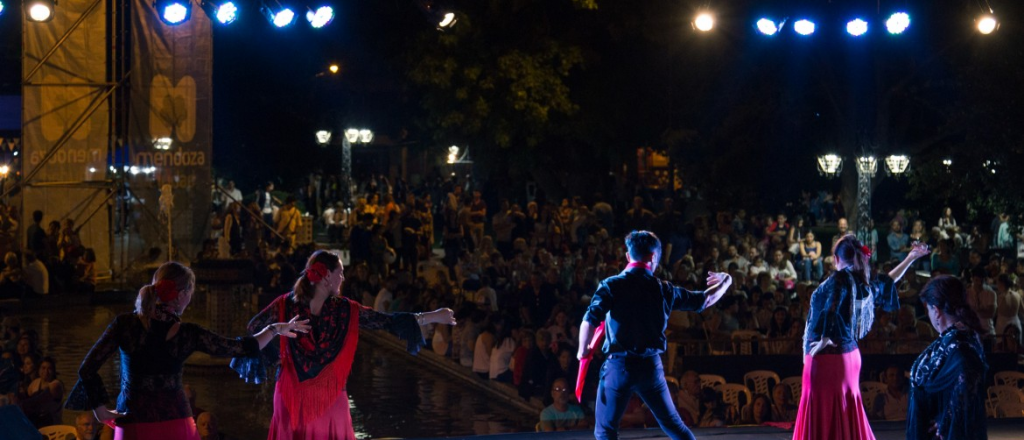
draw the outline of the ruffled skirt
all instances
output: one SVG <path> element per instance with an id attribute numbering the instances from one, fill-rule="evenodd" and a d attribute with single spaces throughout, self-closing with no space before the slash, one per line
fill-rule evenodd
<path id="1" fill-rule="evenodd" d="M 274 403 L 274 411 L 270 426 L 268 440 L 355 440 L 351 417 L 347 392 L 342 392 L 333 405 L 318 418 L 314 421 L 293 429 L 290 424 L 290 414 L 279 393 L 275 392 Z"/>
<path id="2" fill-rule="evenodd" d="M 802 391 L 793 436 L 794 440 L 875 440 L 866 415 L 859 386 L 859 378 L 861 367 L 861 357 L 858 349 L 844 354 L 820 354 L 816 356 L 805 356 L 802 380 Z"/>

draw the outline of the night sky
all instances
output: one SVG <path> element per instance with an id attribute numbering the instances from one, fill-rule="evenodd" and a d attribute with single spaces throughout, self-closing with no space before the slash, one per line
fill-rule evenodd
<path id="1" fill-rule="evenodd" d="M 1002 29 L 984 38 L 970 28 L 980 9 L 977 2 L 947 0 L 902 2 L 852 1 L 725 1 L 711 4 L 719 19 L 712 34 L 696 34 L 689 23 L 701 2 L 598 0 L 598 11 L 576 10 L 568 0 L 507 1 L 544 19 L 543 27 L 523 22 L 524 35 L 552 37 L 581 47 L 586 61 L 565 80 L 580 111 L 557 122 L 567 127 L 548 143 L 532 149 L 519 146 L 503 150 L 476 139 L 475 157 L 533 155 L 538 170 L 555 169 L 594 150 L 597 162 L 570 169 L 606 171 L 640 145 L 659 145 L 667 129 L 696 131 L 702 140 L 686 158 L 697 162 L 725 156 L 737 174 L 761 174 L 747 182 L 774 181 L 793 195 L 800 187 L 824 184 L 814 170 L 814 156 L 830 146 L 851 142 L 869 144 L 882 137 L 892 145 L 921 143 L 939 135 L 950 106 L 961 104 L 963 89 L 943 86 L 957 81 L 957 73 L 981 59 L 978 69 L 1002 69 L 1000 61 L 1021 58 L 1022 14 L 1019 2 L 993 1 Z M 214 167 L 217 174 L 237 179 L 245 191 L 271 177 L 291 187 L 306 173 L 338 160 L 338 151 L 315 146 L 313 134 L 318 128 L 364 126 L 395 139 L 403 132 L 411 146 L 444 151 L 432 128 L 423 126 L 422 91 L 408 81 L 406 68 L 414 40 L 438 32 L 413 0 L 331 2 L 338 16 L 326 29 L 314 30 L 302 19 L 288 29 L 274 29 L 249 2 L 238 21 L 230 26 L 215 25 L 214 106 Z M 2 94 L 16 93 L 18 24 L 10 5 L 0 18 L 0 81 Z M 790 29 L 773 39 L 757 35 L 753 24 L 762 13 L 789 18 L 789 26 L 805 11 L 817 17 L 818 30 L 814 38 L 797 38 Z M 878 123 L 879 96 L 908 72 L 914 72 L 911 92 L 894 97 L 889 128 Z M 1015 75 L 993 70 L 993 80 L 1006 87 L 1007 98 L 995 112 L 1020 116 L 1022 86 Z M 908 34 L 893 38 L 881 31 L 881 17 L 898 6 L 905 6 L 913 21 Z M 872 20 L 872 35 L 855 41 L 839 29 L 857 12 Z M 456 10 L 482 14 L 482 6 L 500 1 L 451 1 Z M 473 26 L 517 27 L 496 17 L 469 17 Z M 332 62 L 342 65 L 340 75 L 322 74 Z M 515 33 L 495 41 L 514 48 Z M 958 140 L 942 138 L 936 143 L 954 146 Z"/>

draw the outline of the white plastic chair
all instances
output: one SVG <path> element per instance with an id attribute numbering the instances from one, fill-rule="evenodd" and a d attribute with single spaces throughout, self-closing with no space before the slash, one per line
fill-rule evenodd
<path id="1" fill-rule="evenodd" d="M 743 378 L 743 383 L 756 394 L 763 394 L 770 397 L 771 395 L 770 391 L 772 386 L 781 382 L 779 376 L 774 372 L 766 370 L 755 370 L 745 374 Z"/>
<path id="2" fill-rule="evenodd" d="M 781 380 L 781 383 L 787 385 L 791 388 L 792 392 L 792 396 L 794 404 L 798 404 L 801 397 L 802 389 L 802 377 L 798 376 L 791 376 Z"/>
<path id="3" fill-rule="evenodd" d="M 865 409 L 869 415 L 873 414 L 875 410 L 874 406 L 876 397 L 880 394 L 886 392 L 887 387 L 884 383 L 875 381 L 866 381 L 860 383 L 860 387 L 862 395 L 862 399 Z"/>
<path id="4" fill-rule="evenodd" d="M 736 330 L 731 333 L 733 352 L 738 355 L 751 355 L 756 354 L 755 343 L 757 341 L 759 346 L 763 338 L 760 332 L 752 330 Z"/>
<path id="5" fill-rule="evenodd" d="M 718 389 L 722 394 L 723 401 L 727 404 L 733 406 L 737 414 L 740 414 L 742 407 L 752 402 L 752 395 L 750 390 L 745 385 L 725 383 Z M 742 395 L 745 400 L 741 401 L 740 396 Z"/>
<path id="6" fill-rule="evenodd" d="M 1016 388 L 1024 390 L 1024 373 L 1015 371 L 1002 371 L 994 374 L 994 379 L 995 385 L 1003 385 L 1012 386 Z"/>
<path id="7" fill-rule="evenodd" d="M 999 418 L 1006 417 L 1024 417 L 1024 392 L 1014 386 L 1004 385 L 989 386 L 987 392 L 986 409 L 991 416 Z"/>
<path id="8" fill-rule="evenodd" d="M 51 425 L 39 429 L 40 434 L 42 434 L 46 440 L 75 440 L 77 435 L 75 426 L 66 425 Z"/>
<path id="9" fill-rule="evenodd" d="M 717 390 L 721 385 L 727 383 L 724 377 L 719 375 L 707 374 L 700 374 L 699 376 L 701 388 L 711 388 Z"/>

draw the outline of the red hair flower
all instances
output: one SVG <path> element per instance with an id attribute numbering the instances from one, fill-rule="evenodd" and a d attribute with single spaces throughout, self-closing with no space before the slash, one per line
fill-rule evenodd
<path id="1" fill-rule="evenodd" d="M 178 296 L 178 290 L 174 281 L 170 280 L 159 280 L 154 286 L 157 295 L 161 302 L 166 303 L 174 301 Z"/>
<path id="2" fill-rule="evenodd" d="M 306 269 L 306 277 L 311 283 L 315 284 L 321 281 L 330 273 L 324 264 L 320 262 L 314 262 L 310 267 Z"/>
<path id="3" fill-rule="evenodd" d="M 862 245 L 860 249 L 861 251 L 866 257 L 870 258 L 872 254 L 872 253 L 869 247 L 865 245 Z"/>

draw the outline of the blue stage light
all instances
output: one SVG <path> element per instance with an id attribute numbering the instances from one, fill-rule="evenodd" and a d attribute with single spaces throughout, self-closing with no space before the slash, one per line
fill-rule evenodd
<path id="1" fill-rule="evenodd" d="M 333 8 L 329 6 L 323 6 L 318 8 L 315 12 L 311 9 L 307 10 L 306 18 L 312 27 L 318 29 L 323 27 L 332 22 L 334 18 Z"/>
<path id="2" fill-rule="evenodd" d="M 190 18 L 191 10 L 191 4 L 190 0 L 155 0 L 154 6 L 160 19 L 165 23 L 169 25 L 176 25 L 185 22 Z"/>
<path id="3" fill-rule="evenodd" d="M 215 19 L 222 24 L 229 24 L 233 22 L 237 19 L 238 9 L 234 3 L 229 1 L 222 4 L 216 7 L 214 14 Z"/>
<path id="4" fill-rule="evenodd" d="M 898 12 L 891 15 L 886 22 L 886 27 L 889 33 L 895 35 L 903 33 L 910 25 L 910 18 L 908 14 L 903 12 Z"/>
<path id="5" fill-rule="evenodd" d="M 261 10 L 261 11 L 275 27 L 280 28 L 286 27 L 294 22 L 295 18 L 295 14 L 293 10 L 287 7 L 281 6 L 275 2 L 275 6 L 265 3 Z"/>
<path id="6" fill-rule="evenodd" d="M 1 0 L 0 2 L 0 14 L 2 14 L 4 9 L 4 4 Z"/>
<path id="7" fill-rule="evenodd" d="M 776 34 L 779 30 L 779 26 L 777 26 L 775 22 L 767 18 L 762 18 L 757 21 L 756 26 L 759 32 L 767 36 L 772 36 Z"/>
<path id="8" fill-rule="evenodd" d="M 799 34 L 804 36 L 808 36 L 814 33 L 816 26 L 814 22 L 806 19 L 802 19 L 795 22 L 793 27 L 795 31 Z"/>
<path id="9" fill-rule="evenodd" d="M 858 37 L 864 34 L 868 31 L 868 23 L 863 20 L 859 18 L 857 18 L 847 23 L 847 32 L 854 37 Z"/>

